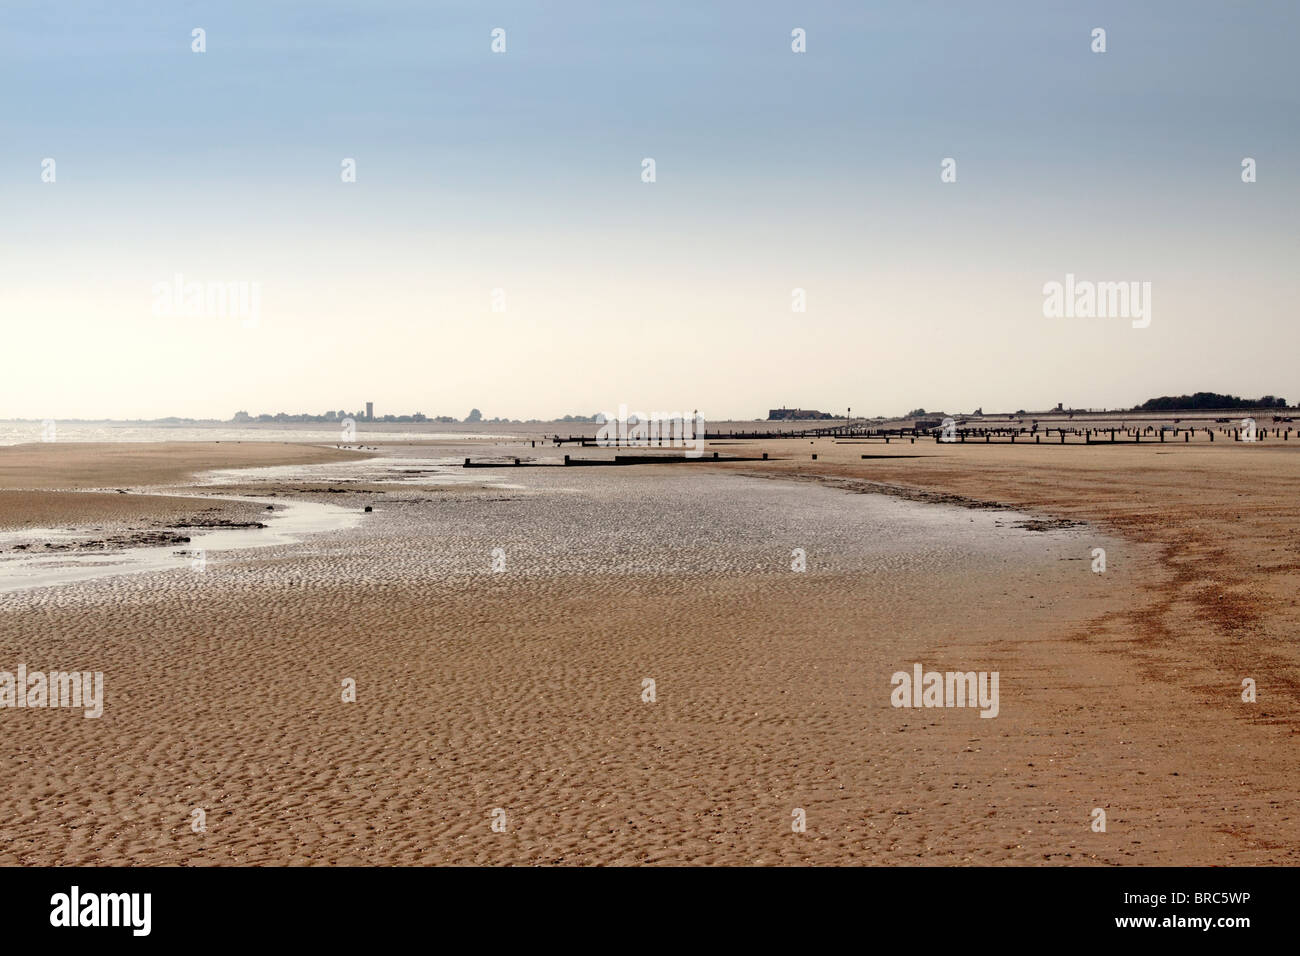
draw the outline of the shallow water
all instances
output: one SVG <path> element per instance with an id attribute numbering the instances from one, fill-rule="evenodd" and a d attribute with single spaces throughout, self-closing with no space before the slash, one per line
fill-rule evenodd
<path id="1" fill-rule="evenodd" d="M 122 549 L 118 552 L 44 554 L 0 559 L 0 592 L 27 591 L 35 601 L 132 600 L 232 578 L 221 572 L 238 571 L 241 581 L 275 588 L 320 585 L 335 588 L 380 581 L 433 589 L 462 587 L 466 577 L 507 573 L 535 578 L 581 575 L 788 575 L 802 564 L 807 574 L 859 573 L 864 588 L 877 589 L 893 571 L 931 580 L 937 598 L 960 584 L 962 575 L 1015 567 L 1030 571 L 1058 561 L 1084 561 L 1100 539 L 1090 527 L 1031 531 L 1016 526 L 1029 515 L 909 501 L 878 494 L 857 494 L 816 483 L 674 468 L 511 468 L 512 483 L 491 484 L 490 472 L 464 470 L 457 459 L 411 457 L 411 449 L 392 449 L 393 456 L 317 465 L 211 471 L 199 476 L 199 484 L 245 484 L 273 488 L 277 482 L 386 485 L 390 491 L 348 497 L 351 507 L 279 495 L 267 529 L 219 529 L 192 536 L 190 544 Z M 191 565 L 191 552 L 205 551 L 207 575 L 174 573 Z M 67 530 L 25 531 L 28 540 L 67 540 Z M 51 584 L 73 584 L 38 597 Z"/>
<path id="2" fill-rule="evenodd" d="M 1083 527 L 1032 532 L 1016 526 L 1030 515 L 1008 510 L 974 510 L 953 505 L 916 502 L 878 494 L 855 494 L 816 483 L 770 479 L 672 466 L 672 472 L 638 468 L 541 468 L 513 471 L 523 489 L 513 492 L 442 495 L 415 500 L 385 497 L 375 501 L 376 521 L 348 547 L 358 561 L 373 562 L 390 581 L 490 573 L 495 551 L 510 573 L 542 577 L 561 575 L 628 575 L 789 574 L 801 559 L 807 573 L 905 571 L 932 576 L 937 595 L 951 583 L 948 576 L 1004 564 L 1087 557 L 1095 531 Z"/>
<path id="3" fill-rule="evenodd" d="M 349 484 L 438 485 L 486 486 L 500 488 L 519 488 L 523 486 L 494 479 L 500 472 L 462 468 L 462 457 L 405 457 L 404 453 L 351 461 L 209 470 L 197 476 L 195 484 L 201 486 L 240 484 L 251 485 L 278 483 L 328 483 L 345 487 Z"/>
<path id="4" fill-rule="evenodd" d="M 265 528 L 215 529 L 190 533 L 188 543 L 123 548 L 118 550 L 75 553 L 0 555 L 0 593 L 81 582 L 112 576 L 189 567 L 197 573 L 206 573 L 208 559 L 213 555 L 230 551 L 292 545 L 311 534 L 355 528 L 363 516 L 358 510 L 308 501 L 282 502 L 276 511 L 264 514 Z M 28 529 L 0 534 L 0 545 L 7 547 L 26 542 L 37 546 L 47 541 L 68 542 L 81 536 L 73 529 Z M 217 500 L 253 501 L 257 499 L 220 496 Z M 197 500 L 212 501 L 217 495 Z"/>

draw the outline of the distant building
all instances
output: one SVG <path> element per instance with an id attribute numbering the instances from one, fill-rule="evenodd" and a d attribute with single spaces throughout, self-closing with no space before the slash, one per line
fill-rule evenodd
<path id="1" fill-rule="evenodd" d="M 373 402 L 366 402 L 366 420 L 373 420 L 374 416 L 373 411 Z"/>
<path id="2" fill-rule="evenodd" d="M 827 419 L 834 417 L 829 413 L 813 410 L 789 409 L 783 408 L 769 410 L 768 421 Z"/>

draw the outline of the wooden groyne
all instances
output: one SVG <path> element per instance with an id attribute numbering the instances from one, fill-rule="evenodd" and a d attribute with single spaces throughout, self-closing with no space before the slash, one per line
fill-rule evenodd
<path id="1" fill-rule="evenodd" d="M 711 455 L 696 457 L 669 455 L 616 455 L 611 458 L 574 458 L 566 454 L 561 462 L 522 461 L 519 457 L 506 461 L 496 460 L 473 461 L 470 457 L 464 459 L 463 468 L 565 467 L 604 466 L 619 466 L 649 464 L 713 463 L 726 462 L 754 462 L 770 460 L 768 454 L 764 453 L 760 456 L 723 456 L 714 451 Z"/>
<path id="2" fill-rule="evenodd" d="M 1108 444 L 1121 442 L 1213 441 L 1216 434 L 1234 441 L 1244 440 L 1241 427 L 1216 425 L 1142 425 L 1095 428 L 1080 426 L 1001 425 L 959 426 L 947 433 L 948 441 L 959 443 L 974 441 L 993 443 L 999 440 L 1013 443 Z M 941 426 L 878 428 L 862 425 L 839 425 L 788 431 L 754 429 L 699 433 L 698 440 L 710 442 L 731 441 L 768 441 L 798 439 L 832 439 L 839 443 L 883 443 L 927 437 L 943 442 L 945 434 Z M 621 448 L 681 447 L 682 443 L 697 441 L 694 437 L 684 439 L 680 436 L 645 438 L 556 435 L 549 440 L 555 445 L 575 444 L 581 447 Z M 1294 427 L 1257 427 L 1255 440 L 1276 439 L 1287 441 Z M 1274 424 L 1279 425 L 1291 419 L 1275 417 Z"/>
<path id="3" fill-rule="evenodd" d="M 1279 427 L 1255 427 L 1253 437 L 1238 427 L 1214 426 L 1149 425 L 1109 428 L 1016 426 L 958 427 L 945 432 L 942 428 L 914 428 L 874 429 L 851 425 L 789 432 L 739 431 L 701 434 L 699 440 L 708 442 L 830 438 L 837 444 L 916 443 L 918 438 L 931 438 L 936 444 L 1031 445 L 1085 447 L 1131 445 L 1189 445 L 1194 442 L 1213 443 L 1216 438 L 1246 444 L 1281 441 L 1288 442 L 1294 430 L 1300 443 L 1300 429 Z M 702 462 L 754 462 L 770 460 L 767 452 L 760 457 L 713 454 L 693 456 L 669 454 L 621 454 L 599 458 L 575 458 L 565 454 L 562 462 L 496 458 L 480 460 L 464 459 L 463 468 L 585 467 Z M 661 439 L 608 439 L 580 436 L 554 437 L 555 444 L 577 443 L 584 447 L 627 449 L 681 448 L 681 438 Z M 893 457 L 863 454 L 861 458 Z"/>
<path id="4" fill-rule="evenodd" d="M 1214 442 L 1216 434 L 1226 439 L 1239 442 L 1261 442 L 1267 439 L 1288 441 L 1293 428 L 1256 428 L 1254 439 L 1244 434 L 1241 428 L 1212 428 L 1207 426 L 1184 428 L 1177 426 L 1144 426 L 1100 429 L 1078 428 L 961 428 L 945 436 L 941 431 L 933 434 L 935 442 L 952 444 L 981 443 L 1080 445 L 1151 444 L 1205 442 Z"/>
<path id="5" fill-rule="evenodd" d="M 725 432 L 700 432 L 699 438 L 707 441 L 808 439 L 827 438 L 869 440 L 882 440 L 886 438 L 919 437 L 928 434 L 928 430 L 911 427 L 888 428 L 873 428 L 863 425 L 841 425 L 786 431 L 762 430 L 736 430 Z M 653 438 L 599 438 L 595 436 L 551 436 L 553 445 L 577 444 L 583 447 L 669 447 L 695 441 L 694 437 L 683 438 L 675 434 L 671 437 L 657 436 Z"/>

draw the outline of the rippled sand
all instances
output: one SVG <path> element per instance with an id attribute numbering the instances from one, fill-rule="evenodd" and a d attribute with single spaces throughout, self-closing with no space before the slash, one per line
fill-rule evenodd
<path id="1" fill-rule="evenodd" d="M 0 668 L 88 668 L 105 672 L 105 716 L 94 721 L 64 710 L 5 710 L 0 861 L 11 863 L 1072 863 L 1283 862 L 1294 858 L 1293 773 L 1276 767 L 1244 786 L 1245 749 L 1228 742 L 1215 762 L 1189 758 L 1229 732 L 1214 711 L 1192 706 L 1178 682 L 1148 676 L 1120 647 L 1130 626 L 1119 616 L 1162 570 L 1151 547 L 1091 523 L 1030 532 L 1021 513 L 911 501 L 812 482 L 733 474 L 705 466 L 491 471 L 478 486 L 448 487 L 433 467 L 417 484 L 375 486 L 373 473 L 334 493 L 289 474 L 246 486 L 247 493 L 373 509 L 355 529 L 216 557 L 205 568 L 126 576 L 0 596 Z M 982 720 L 975 709 L 893 709 L 890 676 L 918 662 L 933 670 L 1000 671 L 1000 716 Z M 877 478 L 834 450 L 817 471 Z M 1100 805 L 1110 813 L 1109 833 L 1092 833 L 1089 813 Z M 1108 573 L 1090 573 L 1090 550 L 1107 548 Z M 191 832 L 193 809 L 206 810 L 207 832 Z M 340 700 L 345 678 L 356 680 L 357 703 Z M 807 833 L 792 832 L 794 809 L 806 811 Z M 806 572 L 791 570 L 794 549 L 806 552 Z M 655 680 L 656 701 L 642 701 L 644 679 Z M 1250 840 L 1224 829 L 1251 820 Z M 495 808 L 505 811 L 505 833 L 491 828 Z M 1256 754 L 1269 740 L 1245 727 Z M 980 489 L 949 479 L 947 488 L 967 494 Z M 786 464 L 787 478 L 814 466 Z"/>

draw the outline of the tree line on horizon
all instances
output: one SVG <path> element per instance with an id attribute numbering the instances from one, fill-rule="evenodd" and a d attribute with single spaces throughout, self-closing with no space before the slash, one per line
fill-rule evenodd
<path id="1" fill-rule="evenodd" d="M 1246 399 L 1231 395 L 1209 392 L 1198 392 L 1191 395 L 1165 396 L 1149 399 L 1140 405 L 1134 407 L 1134 411 L 1154 411 L 1256 408 L 1287 408 L 1287 401 L 1283 398 L 1266 395 L 1258 399 Z"/>

